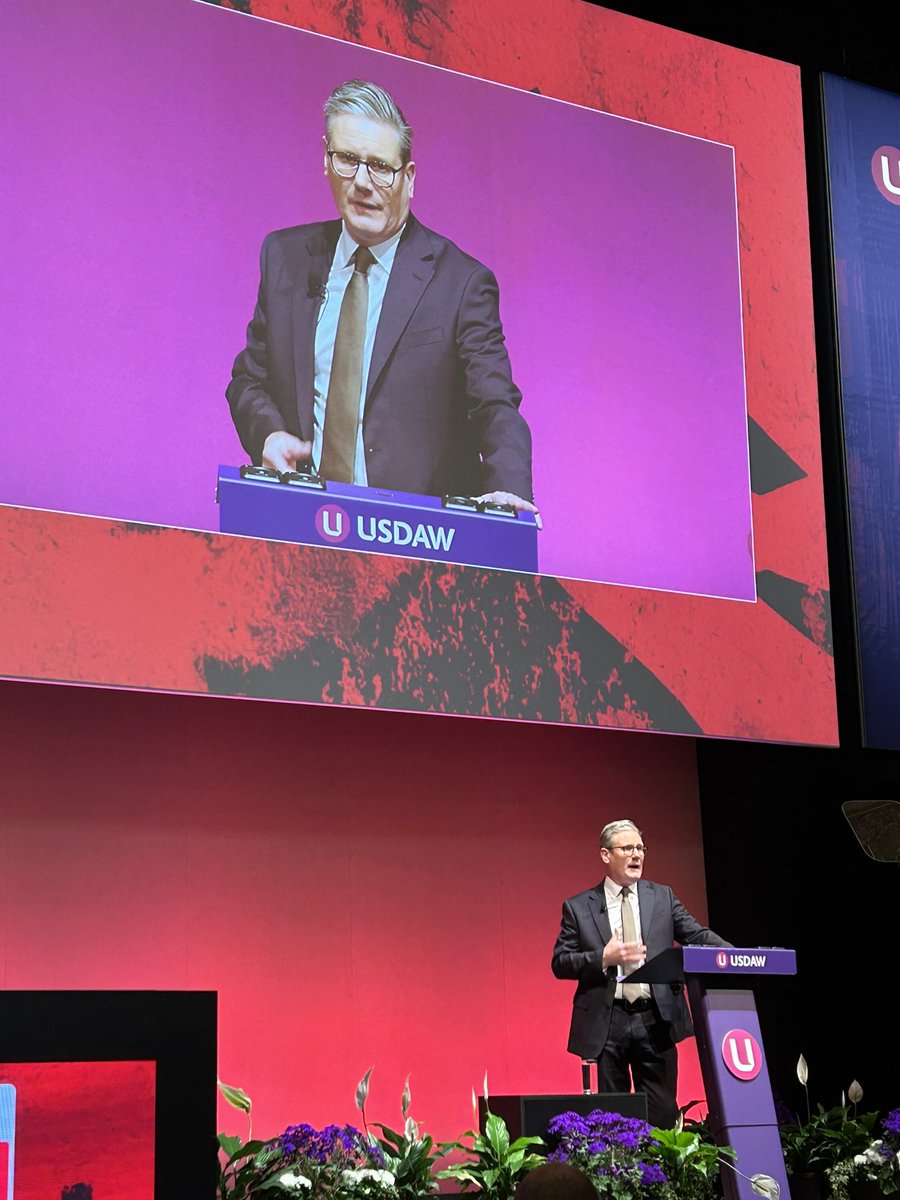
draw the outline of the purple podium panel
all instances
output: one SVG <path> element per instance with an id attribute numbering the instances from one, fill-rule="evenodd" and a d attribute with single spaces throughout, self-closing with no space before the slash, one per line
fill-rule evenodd
<path id="1" fill-rule="evenodd" d="M 441 498 L 330 482 L 323 486 L 280 481 L 276 478 L 243 476 L 239 467 L 219 466 L 217 495 L 220 532 L 266 539 L 516 571 L 532 574 L 538 571 L 537 539 L 538 533 L 533 514 L 523 511 L 482 511 L 465 498 L 451 498 L 447 505 Z"/>
<path id="2" fill-rule="evenodd" d="M 731 948 L 684 946 L 680 950 L 696 1033 L 697 1047 L 706 1091 L 710 1129 L 719 1145 L 730 1145 L 736 1153 L 736 1170 L 721 1168 L 726 1200 L 753 1200 L 752 1176 L 765 1174 L 778 1182 L 783 1200 L 789 1200 L 790 1192 L 754 996 L 741 977 L 751 975 L 787 975 L 796 973 L 796 958 L 794 950 L 767 947 Z M 720 977 L 721 987 L 710 982 L 711 974 Z"/>
<path id="3" fill-rule="evenodd" d="M 796 975 L 796 952 L 792 949 L 769 947 L 723 949 L 718 947 L 698 945 L 687 945 L 681 948 L 684 974 L 753 975 Z"/>
<path id="4" fill-rule="evenodd" d="M 703 1068 L 711 1131 L 718 1144 L 731 1146 L 737 1154 L 735 1165 L 740 1175 L 726 1167 L 721 1168 L 726 1200 L 753 1200 L 755 1195 L 750 1180 L 756 1174 L 769 1175 L 780 1185 L 782 1200 L 788 1200 L 790 1193 L 759 1021 L 752 992 L 744 989 L 714 989 L 688 984 L 696 1032 L 698 1052 Z"/>

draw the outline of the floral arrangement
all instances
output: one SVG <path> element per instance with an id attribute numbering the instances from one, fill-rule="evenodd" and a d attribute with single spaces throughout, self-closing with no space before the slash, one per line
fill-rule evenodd
<path id="1" fill-rule="evenodd" d="M 408 1076 L 400 1104 L 404 1123 L 402 1133 L 376 1122 L 370 1128 L 365 1111 L 372 1068 L 358 1082 L 355 1099 L 363 1121 L 364 1132 L 352 1126 L 329 1125 L 320 1131 L 308 1124 L 292 1125 L 275 1138 L 265 1141 L 253 1141 L 251 1124 L 247 1141 L 220 1133 L 218 1200 L 244 1200 L 257 1196 L 307 1197 L 311 1200 L 415 1200 L 439 1189 L 436 1163 L 454 1144 L 436 1145 L 430 1135 L 423 1133 L 409 1114 L 410 1096 Z M 219 1090 L 228 1103 L 251 1117 L 251 1101 L 242 1090 L 219 1082 Z"/>
<path id="2" fill-rule="evenodd" d="M 649 1200 L 669 1200 L 673 1193 L 651 1138 L 652 1127 L 645 1121 L 602 1110 L 597 1110 L 585 1116 L 567 1111 L 553 1118 L 548 1125 L 548 1132 L 558 1139 L 558 1143 L 548 1156 L 550 1160 L 569 1163 L 594 1179 L 598 1191 L 621 1200 L 636 1200 L 643 1195 Z"/>
<path id="3" fill-rule="evenodd" d="M 846 1093 L 841 1095 L 840 1104 L 828 1109 L 818 1104 L 814 1114 L 809 1097 L 807 1063 L 801 1054 L 796 1067 L 797 1077 L 806 1094 L 806 1119 L 783 1110 L 779 1122 L 779 1131 L 787 1170 L 790 1175 L 813 1174 L 825 1175 L 839 1164 L 865 1152 L 871 1143 L 878 1114 L 874 1112 L 859 1113 L 858 1106 L 863 1097 L 863 1090 L 858 1081 L 852 1080 Z"/>
<path id="4" fill-rule="evenodd" d="M 691 1128 L 685 1128 L 684 1111 L 673 1130 L 654 1128 L 645 1121 L 602 1110 L 596 1110 L 584 1117 L 570 1111 L 551 1119 L 548 1130 L 559 1142 L 548 1158 L 576 1166 L 592 1179 L 600 1197 L 615 1200 L 711 1200 L 723 1194 L 720 1168 L 727 1168 L 750 1183 L 753 1193 L 767 1200 L 779 1200 L 779 1185 L 771 1175 L 758 1173 L 748 1177 L 734 1165 L 735 1153 L 731 1148 L 716 1146 L 703 1123 L 691 1122 Z"/>
<path id="5" fill-rule="evenodd" d="M 402 1133 L 379 1122 L 372 1126 L 380 1132 L 375 1136 L 369 1129 L 365 1111 L 372 1068 L 370 1068 L 359 1082 L 356 1093 L 356 1106 L 360 1111 L 368 1140 L 379 1152 L 386 1175 L 391 1177 L 392 1194 L 398 1200 L 415 1200 L 439 1189 L 435 1172 L 436 1162 L 447 1152 L 447 1145 L 436 1145 L 431 1136 L 421 1131 L 418 1124 L 410 1115 L 411 1096 L 408 1075 L 401 1098 L 401 1112 L 404 1122 Z"/>
<path id="6" fill-rule="evenodd" d="M 272 1196 L 315 1196 L 324 1199 L 352 1196 L 384 1200 L 396 1196 L 394 1175 L 384 1167 L 384 1158 L 377 1144 L 368 1140 L 355 1127 L 330 1125 L 319 1131 L 307 1123 L 288 1127 L 280 1136 L 264 1143 L 251 1141 L 246 1143 L 220 1135 L 220 1148 L 228 1156 L 220 1168 L 220 1195 L 239 1200 L 263 1191 Z"/>
<path id="7" fill-rule="evenodd" d="M 293 1125 L 267 1141 L 253 1140 L 251 1124 L 247 1140 L 220 1133 L 218 1200 L 244 1200 L 292 1197 L 307 1200 L 420 1200 L 440 1190 L 440 1179 L 456 1181 L 462 1191 L 477 1190 L 488 1200 L 511 1200 L 522 1177 L 547 1158 L 575 1166 L 591 1178 L 602 1200 L 715 1200 L 722 1195 L 721 1167 L 749 1180 L 754 1193 L 768 1200 L 778 1200 L 779 1185 L 770 1175 L 743 1176 L 732 1149 L 716 1145 L 704 1125 L 680 1117 L 674 1129 L 657 1129 L 645 1121 L 598 1109 L 585 1116 L 567 1111 L 553 1118 L 547 1129 L 554 1143 L 550 1153 L 539 1137 L 511 1138 L 503 1119 L 490 1112 L 486 1076 L 483 1090 L 487 1112 L 482 1131 L 470 1130 L 457 1141 L 437 1144 L 410 1115 L 409 1077 L 401 1101 L 402 1124 L 398 1129 L 366 1120 L 370 1068 L 357 1085 L 356 1102 L 364 1127 L 329 1125 L 319 1130 L 307 1124 Z M 900 1194 L 900 1107 L 886 1114 L 875 1136 L 878 1114 L 856 1112 L 863 1091 L 855 1080 L 836 1109 L 808 1111 L 806 1122 L 792 1116 L 780 1129 L 788 1173 L 818 1172 L 829 1200 L 861 1200 L 860 1187 L 886 1195 Z M 242 1090 L 219 1083 L 222 1096 L 251 1119 L 251 1102 Z M 797 1073 L 806 1087 L 806 1066 L 801 1057 Z M 477 1106 L 473 1089 L 473 1109 L 477 1121 Z"/>
<path id="8" fill-rule="evenodd" d="M 883 1137 L 875 1139 L 861 1152 L 840 1161 L 826 1173 L 834 1200 L 849 1200 L 858 1183 L 867 1183 L 885 1196 L 900 1192 L 900 1107 L 889 1112 L 880 1123 Z"/>
<path id="9" fill-rule="evenodd" d="M 445 1149 L 463 1151 L 467 1156 L 464 1161 L 447 1167 L 438 1173 L 440 1177 L 457 1181 L 463 1193 L 474 1187 L 494 1200 L 512 1200 L 518 1183 L 533 1168 L 545 1161 L 544 1157 L 530 1148 L 544 1146 L 543 1139 L 536 1136 L 523 1136 L 511 1141 L 505 1120 L 488 1110 L 485 1120 L 483 1134 L 470 1130 L 462 1137 L 471 1139 L 469 1146 L 461 1141 L 450 1143 Z M 485 1083 L 485 1099 L 488 1103 Z"/>

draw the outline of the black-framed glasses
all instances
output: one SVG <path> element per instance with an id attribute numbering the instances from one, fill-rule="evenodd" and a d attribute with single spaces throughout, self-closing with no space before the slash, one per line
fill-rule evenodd
<path id="1" fill-rule="evenodd" d="M 395 168 L 380 159 L 365 160 L 351 153 L 332 149 L 326 151 L 332 169 L 338 176 L 348 179 L 353 178 L 357 175 L 360 165 L 365 166 L 371 181 L 375 185 L 386 189 L 392 187 L 398 173 L 403 170 L 403 166 Z"/>
<path id="2" fill-rule="evenodd" d="M 620 851 L 629 856 L 635 853 L 642 855 L 646 854 L 647 848 L 646 844 L 628 844 L 626 845 L 610 847 L 614 850 Z"/>

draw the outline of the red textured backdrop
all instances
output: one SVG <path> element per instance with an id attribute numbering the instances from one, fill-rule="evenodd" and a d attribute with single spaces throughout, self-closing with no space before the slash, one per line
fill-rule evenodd
<path id="1" fill-rule="evenodd" d="M 271 1135 L 289 1123 L 355 1120 L 355 1083 L 374 1064 L 369 1119 L 397 1122 L 404 1077 L 410 1072 L 414 1115 L 439 1137 L 456 1136 L 471 1123 L 471 1092 L 487 1071 L 494 1094 L 579 1091 L 580 1065 L 565 1049 L 573 985 L 553 979 L 549 963 L 563 899 L 600 878 L 595 836 L 605 821 L 628 814 L 641 823 L 652 846 L 647 875 L 669 882 L 694 912 L 706 914 L 693 740 L 555 727 L 87 689 L 0 682 L 0 988 L 210 988 L 219 990 L 219 1067 L 222 1080 L 245 1088 L 255 1102 L 254 1132 Z M 693 1041 L 686 1046 L 681 1101 L 697 1098 L 700 1087 Z M 246 1132 L 242 1115 L 223 1109 L 222 1121 L 231 1132 Z"/>

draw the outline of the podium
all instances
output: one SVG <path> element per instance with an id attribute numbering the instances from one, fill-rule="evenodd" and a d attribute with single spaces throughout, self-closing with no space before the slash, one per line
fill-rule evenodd
<path id="1" fill-rule="evenodd" d="M 466 496 L 436 497 L 325 481 L 309 472 L 280 473 L 272 469 L 219 466 L 217 488 L 220 532 L 259 538 L 425 560 L 504 569 L 533 574 L 538 570 L 538 535 L 534 514 L 501 504 L 479 503 Z"/>
<path id="2" fill-rule="evenodd" d="M 782 1200 L 789 1200 L 790 1192 L 754 996 L 749 984 L 753 977 L 796 974 L 795 951 L 783 948 L 725 948 L 687 945 L 662 952 L 630 976 L 628 980 L 655 983 L 686 981 L 709 1112 L 708 1123 L 717 1144 L 731 1146 L 737 1154 L 735 1164 L 740 1175 L 726 1167 L 721 1168 L 726 1200 L 755 1200 L 750 1177 L 759 1174 L 771 1176 L 780 1186 Z"/>

